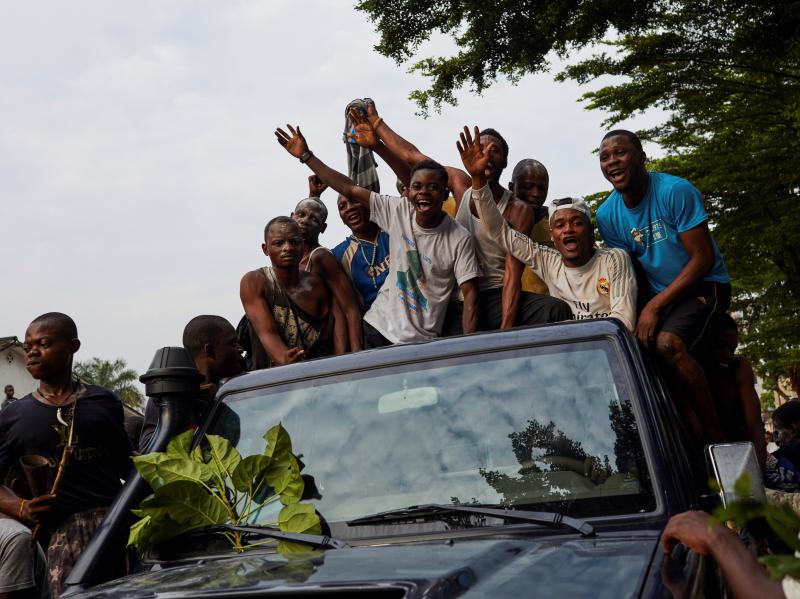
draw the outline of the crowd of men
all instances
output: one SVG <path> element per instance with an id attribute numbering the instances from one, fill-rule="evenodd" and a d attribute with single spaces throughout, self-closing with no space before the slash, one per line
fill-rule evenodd
<path id="1" fill-rule="evenodd" d="M 348 174 L 335 171 L 313 154 L 299 127 L 276 130 L 277 141 L 310 169 L 309 194 L 290 215 L 275 216 L 265 226 L 262 249 L 271 264 L 244 274 L 239 292 L 245 316 L 236 329 L 223 317 L 203 315 L 186 324 L 182 340 L 204 378 L 203 391 L 209 400 L 223 380 L 248 370 L 274 367 L 316 357 L 459 334 L 576 319 L 615 317 L 642 342 L 669 375 L 678 406 L 697 444 L 723 440 L 753 440 L 763 466 L 768 461 L 751 365 L 736 354 L 736 324 L 727 314 L 731 292 L 729 274 L 710 232 L 700 192 L 686 179 L 646 170 L 646 155 L 636 134 L 623 130 L 610 131 L 600 142 L 600 169 L 614 189 L 594 216 L 604 244 L 597 245 L 591 209 L 581 198 L 561 198 L 546 206 L 549 178 L 545 165 L 530 157 L 515 165 L 508 186 L 501 184 L 510 149 L 502 134 L 493 129 L 463 128 L 456 143 L 461 166 L 440 165 L 387 125 L 370 99 L 348 105 L 346 132 Z M 40 382 L 36 391 L 18 400 L 6 387 L 7 404 L 0 416 L 0 597 L 59 595 L 71 568 L 130 471 L 133 451 L 146 452 L 156 426 L 155 406 L 148 404 L 140 436 L 130 440 L 123 425 L 122 405 L 110 391 L 74 379 L 71 359 L 80 346 L 76 325 L 69 316 L 55 312 L 36 317 L 25 333 L 26 368 Z M 318 240 L 327 227 L 328 209 L 322 197 L 328 187 L 337 192 L 336 209 L 352 234 L 329 251 Z M 385 160 L 397 177 L 398 195 L 380 195 L 374 154 Z M 43 456 L 49 475 L 37 485 L 36 469 L 23 466 L 26 456 Z M 69 452 L 69 462 L 59 487 L 56 481 Z"/>

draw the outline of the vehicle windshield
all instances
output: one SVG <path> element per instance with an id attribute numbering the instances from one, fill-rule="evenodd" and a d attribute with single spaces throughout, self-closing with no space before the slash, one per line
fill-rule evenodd
<path id="1" fill-rule="evenodd" d="M 448 358 L 308 380 L 230 395 L 218 416 L 229 422 L 217 428 L 228 429 L 242 456 L 263 452 L 265 431 L 280 422 L 290 435 L 294 451 L 305 464 L 304 474 L 313 476 L 320 498 L 313 503 L 328 522 L 340 522 L 387 510 L 432 503 L 491 504 L 559 511 L 579 518 L 651 511 L 655 504 L 641 442 L 624 381 L 612 344 L 596 341 Z M 271 519 L 263 513 L 256 520 L 263 523 Z"/>

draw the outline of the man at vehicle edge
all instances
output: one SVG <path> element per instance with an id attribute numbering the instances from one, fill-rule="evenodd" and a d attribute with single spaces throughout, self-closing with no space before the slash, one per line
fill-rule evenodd
<path id="1" fill-rule="evenodd" d="M 472 177 L 472 198 L 476 206 L 482 227 L 517 259 L 529 265 L 547 284 L 552 296 L 566 301 L 571 307 L 574 319 L 613 317 L 620 319 L 629 330 L 633 331 L 635 321 L 636 283 L 633 267 L 627 254 L 621 249 L 596 248 L 589 209 L 583 200 L 568 198 L 555 201 L 550 218 L 552 236 L 556 250 L 536 243 L 526 235 L 507 227 L 486 183 L 484 163 L 489 160 L 491 149 L 483 144 L 476 126 L 474 140 L 466 126 L 457 145 L 465 167 Z"/>
<path id="2" fill-rule="evenodd" d="M 124 428 L 122 403 L 113 393 L 101 387 L 84 384 L 72 376 L 73 355 L 81 347 L 75 323 L 68 315 L 54 312 L 37 317 L 28 327 L 23 346 L 27 371 L 40 382 L 37 390 L 14 403 L 0 414 L 0 480 L 4 480 L 10 469 L 18 466 L 21 456 L 42 455 L 49 463 L 47 489 L 53 484 L 64 449 L 72 438 L 72 452 L 56 496 L 45 493 L 29 499 L 17 496 L 9 487 L 0 486 L 0 512 L 27 524 L 40 524 L 50 533 L 47 554 L 51 594 L 57 599 L 75 562 L 121 487 L 120 479 L 127 477 L 131 469 L 130 444 Z"/>
<path id="3" fill-rule="evenodd" d="M 663 366 L 680 380 L 679 396 L 685 416 L 690 423 L 694 412 L 702 429 L 693 431 L 696 437 L 706 442 L 722 440 L 723 435 L 706 378 L 698 361 L 692 356 L 704 351 L 708 335 L 717 315 L 727 310 L 731 296 L 730 278 L 719 250 L 709 232 L 708 220 L 699 191 L 685 179 L 662 173 L 649 173 L 645 167 L 646 156 L 637 135 L 623 129 L 606 133 L 601 143 L 599 156 L 601 172 L 615 188 L 597 211 L 598 228 L 607 246 L 629 251 L 639 260 L 647 276 L 652 296 L 639 316 L 635 334 L 646 347 L 654 350 Z"/>
<path id="4" fill-rule="evenodd" d="M 262 250 L 270 259 L 272 266 L 250 271 L 243 276 L 240 286 L 240 296 L 247 318 L 251 347 L 251 366 L 253 370 L 291 363 L 307 358 L 329 355 L 332 327 L 333 300 L 330 290 L 321 277 L 313 273 L 299 270 L 299 265 L 303 256 L 304 242 L 299 225 L 289 217 L 279 216 L 268 222 L 265 228 Z M 342 353 L 345 349 L 334 346 L 334 353 Z"/>
<path id="5" fill-rule="evenodd" d="M 361 316 L 356 295 L 351 282 L 336 258 L 331 251 L 320 245 L 319 236 L 327 229 L 328 209 L 317 196 L 300 200 L 290 217 L 298 223 L 305 243 L 300 268 L 319 275 L 329 287 L 334 298 L 335 326 L 334 334 L 338 339 L 339 346 L 348 348 L 352 351 L 360 351 L 362 347 L 362 337 Z"/>
<path id="6" fill-rule="evenodd" d="M 198 371 L 203 377 L 200 388 L 204 401 L 209 402 L 214 399 L 219 385 L 223 380 L 245 372 L 245 365 L 236 335 L 236 331 L 229 321 L 221 316 L 211 315 L 200 315 L 191 319 L 184 329 L 182 339 L 183 347 L 190 353 Z M 148 399 L 144 416 L 144 421 L 138 444 L 139 451 L 144 452 L 153 436 L 158 422 L 158 410 L 152 399 Z M 220 432 L 211 431 L 215 434 L 220 434 L 233 441 L 230 436 Z M 194 421 L 186 424 L 196 426 L 200 422 Z M 205 410 L 196 416 L 205 416 Z"/>
<path id="7" fill-rule="evenodd" d="M 279 143 L 291 154 L 305 163 L 331 188 L 369 208 L 371 220 L 390 234 L 390 283 L 382 287 L 374 303 L 364 318 L 365 347 L 378 347 L 392 343 L 402 343 L 434 338 L 440 335 L 448 300 L 456 283 L 464 294 L 463 328 L 466 333 L 477 329 L 478 277 L 480 272 L 469 233 L 442 211 L 442 204 L 447 194 L 447 173 L 441 165 L 432 161 L 422 161 L 412 169 L 407 198 L 383 196 L 356 185 L 348 178 L 322 163 L 309 149 L 300 129 L 287 124 L 290 134 L 278 128 L 276 135 Z"/>
<path id="8" fill-rule="evenodd" d="M 356 200 L 339 194 L 337 206 L 341 220 L 351 231 L 351 235 L 331 250 L 350 277 L 360 296 L 363 312 L 368 311 L 387 277 L 389 270 L 389 236 L 370 220 L 369 211 Z"/>

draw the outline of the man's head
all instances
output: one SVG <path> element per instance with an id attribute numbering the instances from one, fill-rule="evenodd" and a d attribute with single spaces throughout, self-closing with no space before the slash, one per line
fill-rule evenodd
<path id="1" fill-rule="evenodd" d="M 279 216 L 269 221 L 264 230 L 265 241 L 262 245 L 262 251 L 269 257 L 273 267 L 280 268 L 297 268 L 303 256 L 304 240 L 299 225 L 292 218 L 285 216 Z"/>
<path id="2" fill-rule="evenodd" d="M 245 370 L 245 365 L 241 349 L 238 345 L 235 328 L 224 317 L 213 315 L 201 315 L 193 318 L 186 326 L 183 333 L 183 346 L 192 356 L 198 369 L 205 377 L 207 382 L 219 384 L 220 380 L 239 374 Z"/>
<path id="3" fill-rule="evenodd" d="M 368 209 L 356 200 L 340 194 L 337 200 L 337 208 L 342 222 L 357 236 L 374 235 L 377 229 L 377 225 L 370 220 L 370 213 Z"/>
<path id="4" fill-rule="evenodd" d="M 774 441 L 780 446 L 785 446 L 800 434 L 800 400 L 791 400 L 780 406 L 773 412 L 772 419 L 774 427 Z"/>
<path id="5" fill-rule="evenodd" d="M 632 132 L 625 130 L 614 130 L 607 133 L 603 138 L 600 145 L 599 156 L 601 170 L 605 178 L 613 185 L 615 190 L 623 194 L 630 190 L 641 186 L 648 176 L 645 166 L 646 156 L 639 138 Z"/>
<path id="6" fill-rule="evenodd" d="M 586 264 L 593 255 L 595 242 L 594 229 L 591 220 L 591 211 L 583 200 L 576 198 L 561 198 L 554 201 L 550 213 L 550 229 L 555 248 L 561 253 L 564 264 L 570 267 L 577 267 Z"/>
<path id="7" fill-rule="evenodd" d="M 291 215 L 291 218 L 297 222 L 299 226 L 304 239 L 310 242 L 317 242 L 320 234 L 326 230 L 328 213 L 327 207 L 317 198 L 307 198 L 300 201 Z"/>
<path id="8" fill-rule="evenodd" d="M 9 399 L 13 398 L 14 394 L 15 391 L 13 386 L 9 384 L 4 387 L 4 393 L 6 398 Z"/>
<path id="9" fill-rule="evenodd" d="M 398 178 L 396 181 L 396 188 L 398 192 L 398 194 L 402 197 L 406 197 L 407 193 L 407 186 Z"/>
<path id="10" fill-rule="evenodd" d="M 425 227 L 435 227 L 441 222 L 442 214 L 442 206 L 448 195 L 448 174 L 443 166 L 432 160 L 423 160 L 412 167 L 409 187 L 407 191 L 407 198 L 414 207 L 416 214 L 416 220 L 419 225 Z"/>
<path id="11" fill-rule="evenodd" d="M 535 209 L 541 208 L 546 200 L 549 188 L 549 175 L 547 170 L 541 162 L 533 159 L 524 159 L 515 166 L 512 173 L 512 179 L 509 185 L 509 189 L 515 197 L 529 204 Z"/>
<path id="12" fill-rule="evenodd" d="M 75 322 L 65 314 L 57 312 L 42 314 L 31 322 L 26 331 L 23 347 L 26 367 L 33 378 L 45 381 L 51 381 L 71 375 L 73 355 L 80 349 L 80 343 Z"/>
<path id="13" fill-rule="evenodd" d="M 507 165 L 509 150 L 508 144 L 501 134 L 494 129 L 490 128 L 485 128 L 479 134 L 481 144 L 485 147 L 492 142 L 494 145 L 485 173 L 487 180 L 491 183 L 499 183 L 502 172 Z"/>

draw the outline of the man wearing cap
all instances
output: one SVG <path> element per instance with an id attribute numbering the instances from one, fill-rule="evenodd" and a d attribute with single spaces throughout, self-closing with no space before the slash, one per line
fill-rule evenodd
<path id="1" fill-rule="evenodd" d="M 573 320 L 607 317 L 618 318 L 630 331 L 634 331 L 637 286 L 631 260 L 621 249 L 596 248 L 590 210 L 583 200 L 571 198 L 556 199 L 550 211 L 550 229 L 556 250 L 533 241 L 526 235 L 507 226 L 488 187 L 485 175 L 485 164 L 490 155 L 488 148 L 482 145 L 476 129 L 474 140 L 467 129 L 461 136 L 461 141 L 458 145 L 463 164 L 472 177 L 472 196 L 483 228 L 515 258 L 527 264 L 548 286 L 551 296 L 564 300 L 572 308 Z"/>

